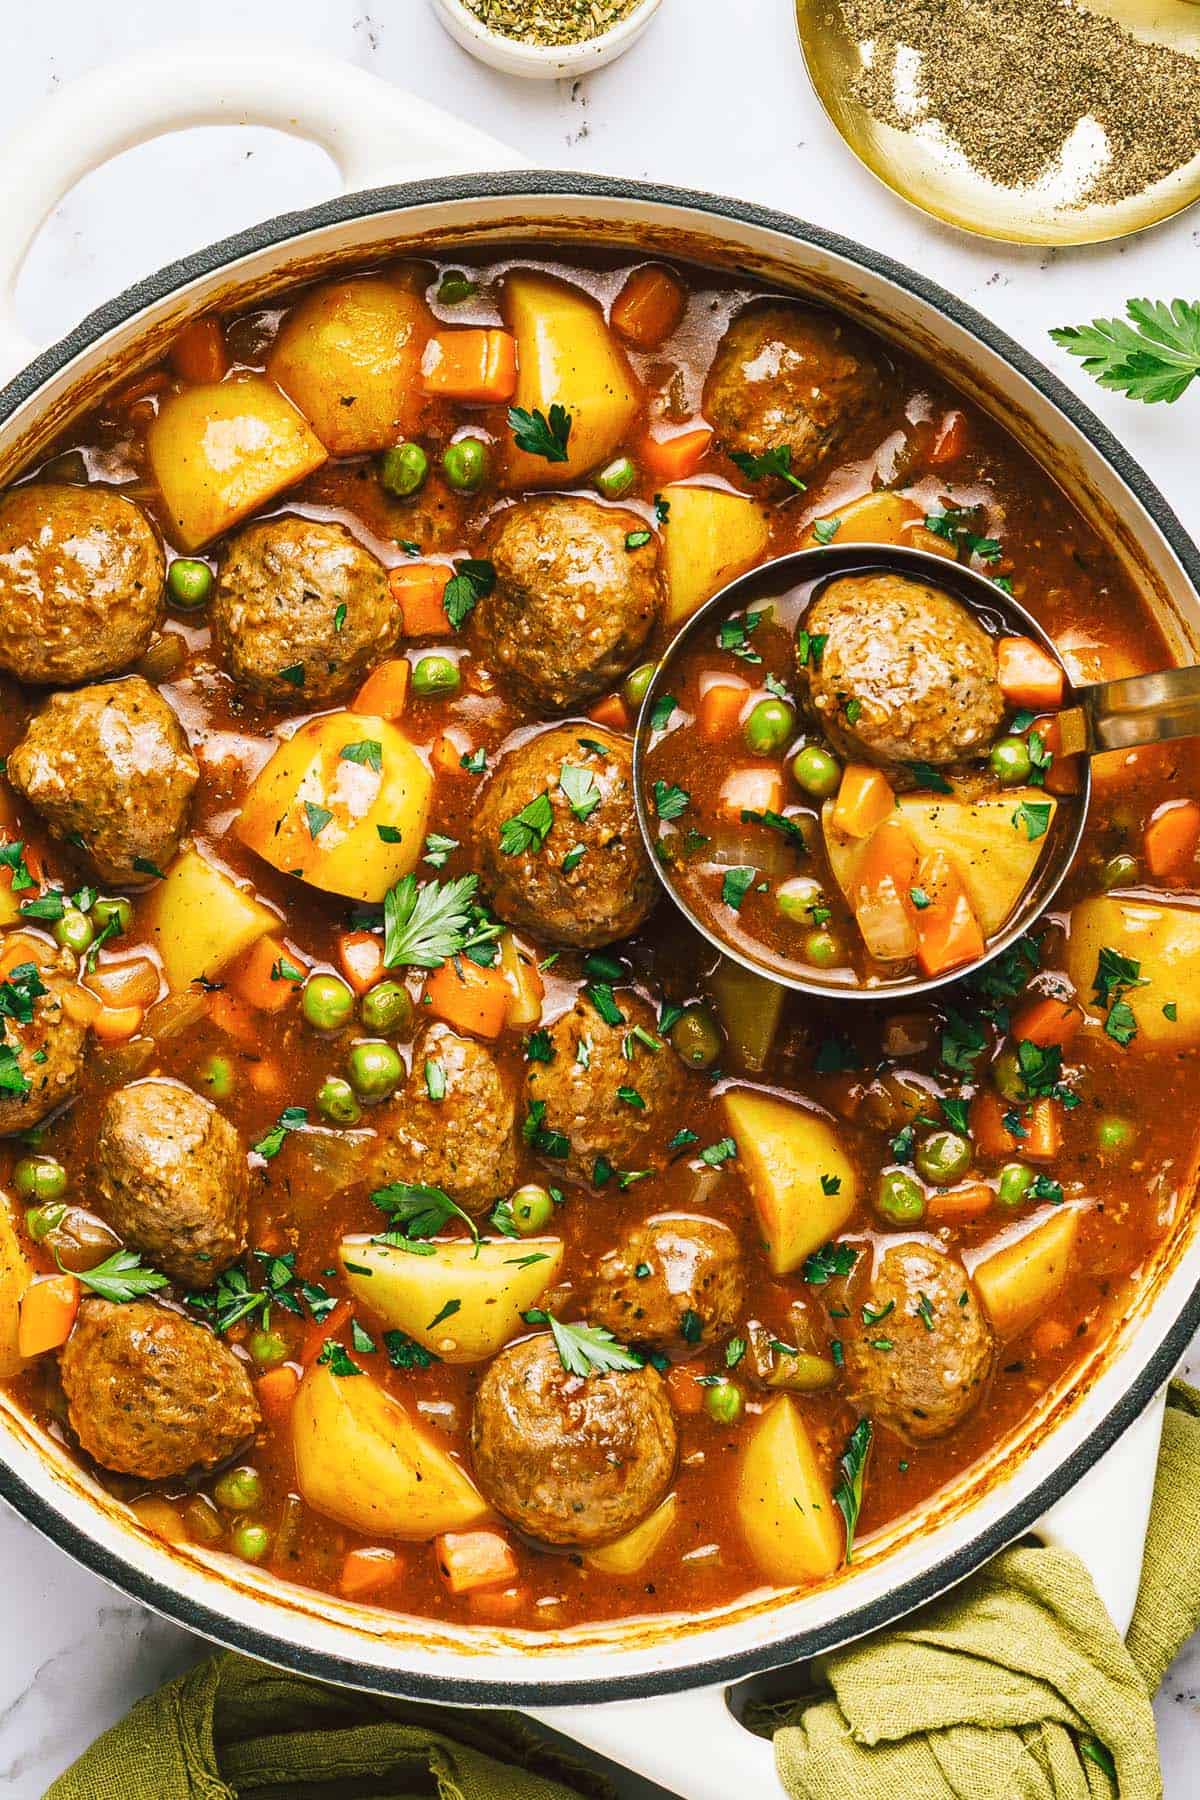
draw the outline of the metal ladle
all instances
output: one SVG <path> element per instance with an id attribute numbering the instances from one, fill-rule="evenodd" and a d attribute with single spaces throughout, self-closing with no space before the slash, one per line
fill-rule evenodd
<path id="1" fill-rule="evenodd" d="M 862 62 L 859 46 L 845 27 L 838 0 L 795 0 L 798 35 L 812 86 L 827 116 L 862 164 L 899 196 L 934 217 L 972 233 L 1021 244 L 1076 245 L 1124 237 L 1161 222 L 1200 199 L 1200 150 L 1185 166 L 1141 193 L 1109 204 L 1069 205 L 1050 183 L 1017 188 L 1000 186 L 981 174 L 922 119 L 906 132 L 879 122 L 852 95 Z M 1124 24 L 1143 39 L 1200 57 L 1200 7 L 1192 0 L 1091 0 L 1090 10 Z"/>
<path id="2" fill-rule="evenodd" d="M 1022 936 L 1053 901 L 1068 874 L 1083 835 L 1091 789 L 1090 756 L 1200 734 L 1200 666 L 1181 667 L 1094 684 L 1073 686 L 1057 647 L 1042 626 L 1016 600 L 972 568 L 923 550 L 863 543 L 807 549 L 768 561 L 729 583 L 688 618 L 660 659 L 639 711 L 634 744 L 634 784 L 638 823 L 652 864 L 668 894 L 695 929 L 726 956 L 777 983 L 825 999 L 889 1001 L 927 994 L 977 971 Z M 827 975 L 752 953 L 746 944 L 718 933 L 709 917 L 701 917 L 678 890 L 657 854 L 658 821 L 646 791 L 646 757 L 661 737 L 651 726 L 657 698 L 671 692 L 681 656 L 700 640 L 713 645 L 719 622 L 807 587 L 806 607 L 837 576 L 882 574 L 900 575 L 941 589 L 963 602 L 998 635 L 1025 635 L 1037 641 L 1063 669 L 1067 689 L 1058 716 L 1063 755 L 1080 755 L 1080 788 L 1059 805 L 1049 842 L 1015 911 L 976 962 L 932 978 L 914 974 L 865 985 L 836 970 Z"/>

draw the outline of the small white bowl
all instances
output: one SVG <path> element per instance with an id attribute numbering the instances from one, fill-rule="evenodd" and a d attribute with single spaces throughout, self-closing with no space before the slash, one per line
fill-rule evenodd
<path id="1" fill-rule="evenodd" d="M 431 0 L 444 28 L 465 50 L 504 73 L 539 79 L 570 79 L 589 73 L 618 57 L 642 35 L 662 0 L 642 0 L 628 15 L 600 35 L 577 44 L 540 46 L 514 39 L 487 28 L 461 0 Z"/>

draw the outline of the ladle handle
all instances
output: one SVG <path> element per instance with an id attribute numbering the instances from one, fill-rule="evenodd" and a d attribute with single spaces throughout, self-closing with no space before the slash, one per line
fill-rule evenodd
<path id="1" fill-rule="evenodd" d="M 1187 666 L 1095 684 L 1077 693 L 1075 702 L 1084 715 L 1087 732 L 1087 748 L 1090 753 L 1133 748 L 1184 736 L 1200 736 L 1200 666 Z"/>

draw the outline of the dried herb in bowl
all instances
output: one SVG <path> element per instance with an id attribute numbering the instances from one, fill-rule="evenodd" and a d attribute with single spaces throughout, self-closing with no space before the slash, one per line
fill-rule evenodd
<path id="1" fill-rule="evenodd" d="M 524 43 L 546 48 L 583 43 L 597 37 L 625 20 L 637 9 L 642 0 L 532 0 L 463 0 L 469 11 L 489 30 Z"/>

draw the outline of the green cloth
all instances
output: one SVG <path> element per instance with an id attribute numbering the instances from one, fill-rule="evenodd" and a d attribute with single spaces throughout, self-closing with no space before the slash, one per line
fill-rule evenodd
<path id="1" fill-rule="evenodd" d="M 1121 1642 L 1078 1559 L 1060 1550 L 1023 1546 L 1004 1552 L 974 1577 L 890 1631 L 818 1660 L 811 1671 L 818 1687 L 775 1733 L 776 1762 L 790 1800 L 1105 1800 L 1156 1800 L 1161 1791 L 1151 1697 L 1175 1652 L 1200 1622 L 1200 1393 L 1177 1383 L 1171 1387 L 1138 1605 L 1127 1642 Z M 606 1790 L 544 1747 L 517 1715 L 420 1708 L 332 1689 L 228 1655 L 219 1654 L 141 1702 L 50 1787 L 44 1800 L 508 1800 L 574 1800 Z"/>

